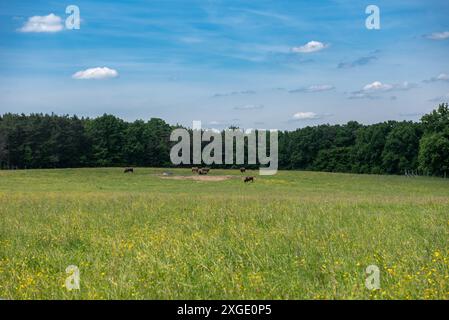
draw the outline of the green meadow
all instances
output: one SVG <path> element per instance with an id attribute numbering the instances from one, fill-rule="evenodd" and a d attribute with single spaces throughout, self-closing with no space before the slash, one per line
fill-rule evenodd
<path id="1" fill-rule="evenodd" d="M 192 176 L 191 170 L 136 168 L 134 174 L 124 174 L 121 168 L 98 169 L 30 170 L 0 171 L 0 298 L 7 299 L 449 299 L 449 179 L 422 177 L 338 174 L 313 172 L 281 171 L 276 176 L 258 176 L 256 172 L 245 173 L 256 176 L 256 182 L 244 184 L 241 173 L 236 170 L 212 170 L 210 176 L 228 176 L 224 181 L 196 181 L 182 178 Z M 80 289 L 69 291 L 65 288 L 66 267 L 74 264 L 80 269 Z M 366 268 L 375 264 L 380 270 L 380 288 L 375 291 L 365 288 Z M 170 171 L 174 176 L 162 177 L 164 171 Z"/>

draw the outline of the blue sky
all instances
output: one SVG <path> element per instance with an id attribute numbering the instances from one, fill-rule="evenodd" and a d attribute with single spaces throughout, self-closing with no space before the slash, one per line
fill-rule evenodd
<path id="1" fill-rule="evenodd" d="M 441 101 L 449 101 L 449 4 L 448 0 L 330 1 L 215 1 L 188 1 L 184 0 L 142 1 L 15 1 L 0 0 L 0 113 L 11 112 L 21 113 L 40 112 L 89 116 L 111 113 L 128 120 L 160 117 L 169 122 L 190 125 L 193 120 L 201 120 L 205 127 L 221 128 L 234 124 L 244 128 L 290 129 L 324 123 L 343 123 L 352 120 L 368 123 L 390 120 L 417 120 Z M 372 3 L 380 8 L 380 30 L 368 30 L 365 26 L 365 8 Z M 65 29 L 66 8 L 69 4 L 80 8 L 81 26 L 79 30 Z M 42 27 L 51 27 L 52 32 L 40 32 Z"/>

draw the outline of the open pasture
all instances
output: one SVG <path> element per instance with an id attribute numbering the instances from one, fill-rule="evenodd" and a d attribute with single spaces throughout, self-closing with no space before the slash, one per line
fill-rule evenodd
<path id="1" fill-rule="evenodd" d="M 435 178 L 282 171 L 274 176 L 257 176 L 257 171 L 242 174 L 237 170 L 212 170 L 209 176 L 225 176 L 229 178 L 210 181 L 199 181 L 172 177 L 192 176 L 191 169 L 165 169 L 135 168 L 135 173 L 125 174 L 121 168 L 98 169 L 30 170 L 0 171 L 0 298 L 9 299 L 308 299 L 316 298 L 345 299 L 389 299 L 394 298 L 449 299 L 449 180 Z M 68 291 L 65 286 L 65 268 L 74 264 L 80 268 L 80 290 Z M 365 287 L 365 268 L 374 264 L 380 268 L 380 289 L 371 291 Z M 256 175 L 255 183 L 243 184 L 242 176 Z M 162 176 L 163 171 L 174 173 L 167 178 Z"/>

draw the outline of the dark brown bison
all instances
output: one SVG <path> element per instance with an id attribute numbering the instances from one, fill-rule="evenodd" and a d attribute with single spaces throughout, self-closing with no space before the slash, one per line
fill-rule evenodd
<path id="1" fill-rule="evenodd" d="M 125 168 L 124 171 L 124 173 L 133 173 L 134 172 L 133 168 Z"/>
<path id="2" fill-rule="evenodd" d="M 241 169 L 240 167 L 240 172 L 243 173 L 247 172 L 246 171 L 246 168 L 242 167 Z"/>
<path id="3" fill-rule="evenodd" d="M 254 182 L 255 180 L 255 178 L 251 176 L 248 176 L 244 178 L 244 183 L 250 182 Z"/>
<path id="4" fill-rule="evenodd" d="M 198 173 L 199 169 L 198 167 L 192 167 L 192 173 Z"/>

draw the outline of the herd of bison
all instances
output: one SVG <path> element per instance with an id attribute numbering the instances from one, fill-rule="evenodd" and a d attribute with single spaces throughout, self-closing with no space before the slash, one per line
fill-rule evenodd
<path id="1" fill-rule="evenodd" d="M 205 168 L 192 167 L 192 173 L 195 173 L 199 175 L 206 175 L 210 172 L 210 168 L 205 167 Z M 254 182 L 255 181 L 255 177 L 253 176 L 247 176 L 243 178 L 244 183 L 250 182 Z M 134 173 L 134 169 L 132 168 L 125 168 L 124 171 L 124 173 Z M 246 168 L 243 167 L 239 169 L 241 173 L 245 173 L 246 172 Z"/>

